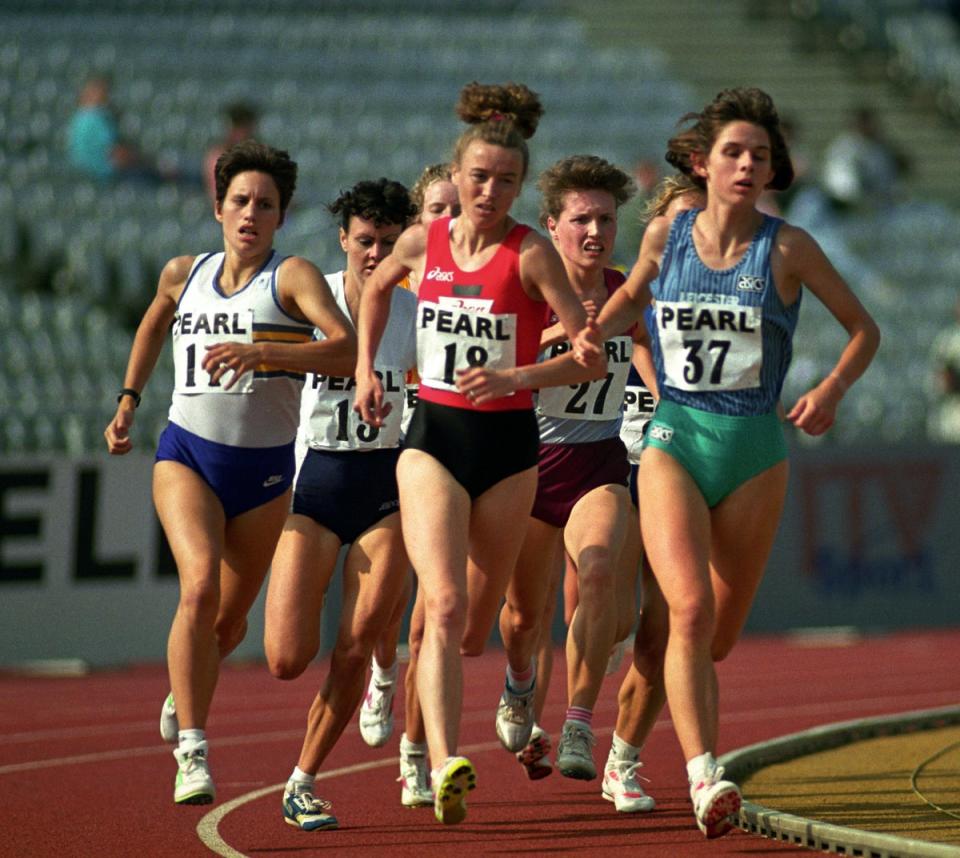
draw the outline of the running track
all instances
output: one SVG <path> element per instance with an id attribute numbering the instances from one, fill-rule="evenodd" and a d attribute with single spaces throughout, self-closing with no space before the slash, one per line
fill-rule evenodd
<path id="1" fill-rule="evenodd" d="M 621 815 L 599 796 L 599 782 L 576 782 L 557 775 L 530 784 L 510 755 L 499 747 L 493 729 L 493 713 L 503 676 L 503 655 L 495 651 L 468 661 L 462 747 L 478 768 L 479 787 L 471 796 L 466 823 L 447 829 L 434 821 L 430 810 L 408 810 L 399 806 L 395 738 L 383 749 L 366 748 L 353 724 L 327 762 L 316 792 L 332 801 L 342 827 L 336 832 L 303 833 L 284 824 L 279 813 L 279 789 L 297 758 L 305 712 L 326 666 L 320 663 L 292 684 L 272 680 L 261 665 L 231 665 L 224 669 L 208 728 L 212 769 L 220 792 L 215 806 L 176 808 L 172 803 L 173 759 L 157 733 L 157 715 L 168 685 L 162 665 L 141 666 L 75 678 L 43 678 L 0 674 L 0 856 L 207 856 L 212 855 L 287 856 L 333 851 L 343 856 L 451 854 L 467 850 L 471 855 L 611 854 L 620 848 L 642 856 L 782 855 L 808 852 L 738 832 L 708 844 L 695 828 L 686 795 L 681 756 L 669 721 L 660 720 L 643 755 L 658 808 L 651 815 Z M 721 685 L 721 753 L 757 741 L 833 721 L 955 704 L 960 700 L 960 630 L 870 637 L 847 645 L 802 644 L 787 638 L 746 638 L 719 668 Z M 595 715 L 598 765 L 606 757 L 621 672 L 607 683 Z M 545 723 L 555 734 L 564 710 L 564 682 L 561 675 L 551 689 Z"/>

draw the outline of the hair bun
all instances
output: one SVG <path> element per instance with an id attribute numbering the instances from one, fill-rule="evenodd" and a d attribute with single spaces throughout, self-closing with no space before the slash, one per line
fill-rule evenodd
<path id="1" fill-rule="evenodd" d="M 510 122 L 525 139 L 532 137 L 544 112 L 538 95 L 523 84 L 510 83 L 504 84 L 481 84 L 475 81 L 463 86 L 456 107 L 456 111 L 461 120 L 469 124 L 479 124 L 487 122 Z"/>

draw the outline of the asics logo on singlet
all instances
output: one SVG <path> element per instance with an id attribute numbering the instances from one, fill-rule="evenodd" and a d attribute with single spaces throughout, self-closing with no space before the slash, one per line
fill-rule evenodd
<path id="1" fill-rule="evenodd" d="M 657 440 L 663 443 L 670 443 L 674 432 L 672 428 L 666 426 L 655 424 L 649 424 L 647 428 L 650 436 L 652 439 Z"/>
<path id="2" fill-rule="evenodd" d="M 425 275 L 425 280 L 434 280 L 440 282 L 452 282 L 454 278 L 454 275 L 452 271 L 444 271 L 438 266 L 436 266 Z"/>
<path id="3" fill-rule="evenodd" d="M 741 275 L 737 282 L 737 289 L 741 291 L 762 292 L 765 286 L 765 278 L 756 276 L 746 275 Z"/>

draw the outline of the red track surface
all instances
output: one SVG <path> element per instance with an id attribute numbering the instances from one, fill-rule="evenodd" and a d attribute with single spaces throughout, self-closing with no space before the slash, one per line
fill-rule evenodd
<path id="1" fill-rule="evenodd" d="M 494 651 L 466 663 L 467 689 L 461 747 L 478 769 L 479 787 L 470 797 L 467 822 L 450 828 L 435 823 L 430 809 L 409 810 L 400 807 L 395 754 L 402 721 L 386 749 L 370 749 L 363 744 L 354 722 L 326 764 L 316 793 L 333 801 L 341 829 L 304 834 L 282 823 L 278 789 L 296 762 L 306 710 L 327 665 L 319 664 L 293 684 L 272 680 L 261 665 L 229 666 L 223 671 L 208 730 L 218 803 L 207 807 L 175 807 L 172 802 L 174 764 L 169 748 L 159 741 L 157 721 L 167 682 L 162 666 L 146 666 L 70 679 L 0 676 L 0 856 L 210 856 L 197 824 L 225 855 L 285 856 L 330 850 L 340 855 L 427 855 L 431 852 L 482 854 L 592 854 L 627 849 L 632 856 L 803 855 L 803 851 L 736 831 L 721 840 L 706 842 L 695 827 L 686 794 L 682 759 L 669 720 L 659 722 L 644 752 L 645 772 L 658 805 L 652 814 L 622 815 L 599 796 L 599 780 L 587 783 L 568 780 L 556 773 L 541 782 L 528 782 L 515 760 L 499 747 L 493 729 L 493 713 L 503 679 L 503 655 Z M 721 752 L 772 737 L 833 721 L 955 704 L 960 700 L 960 630 L 869 638 L 849 646 L 801 646 L 786 639 L 747 638 L 719 668 L 721 687 Z M 606 686 L 594 717 L 599 765 L 607 754 L 621 670 Z M 564 678 L 558 675 L 549 699 L 544 726 L 556 734 L 564 709 Z"/>

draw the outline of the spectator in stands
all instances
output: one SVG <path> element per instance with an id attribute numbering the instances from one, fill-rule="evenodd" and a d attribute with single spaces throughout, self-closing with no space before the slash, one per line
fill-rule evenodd
<path id="1" fill-rule="evenodd" d="M 909 170 L 909 159 L 883 133 L 875 111 L 870 106 L 861 106 L 853 111 L 850 127 L 838 135 L 829 145 L 825 153 L 821 179 L 823 187 L 834 209 L 843 212 L 888 201 L 895 195 L 897 183 Z"/>
<path id="2" fill-rule="evenodd" d="M 89 177 L 102 181 L 127 178 L 157 181 L 170 177 L 141 153 L 137 147 L 121 137 L 115 112 L 111 104 L 111 78 L 98 72 L 87 78 L 78 95 L 78 106 L 68 126 L 68 157 L 72 166 Z"/>
<path id="3" fill-rule="evenodd" d="M 931 352 L 931 357 L 934 374 L 933 378 L 935 401 L 928 418 L 928 433 L 932 440 L 951 443 L 960 443 L 960 299 L 955 307 L 955 318 L 951 325 L 940 332 L 934 340 Z"/>
<path id="4" fill-rule="evenodd" d="M 202 170 L 204 186 L 211 200 L 216 200 L 215 166 L 220 155 L 235 144 L 247 139 L 255 137 L 259 120 L 259 110 L 249 102 L 233 102 L 224 107 L 223 114 L 227 121 L 227 127 L 223 137 L 208 148 L 204 156 Z"/>

